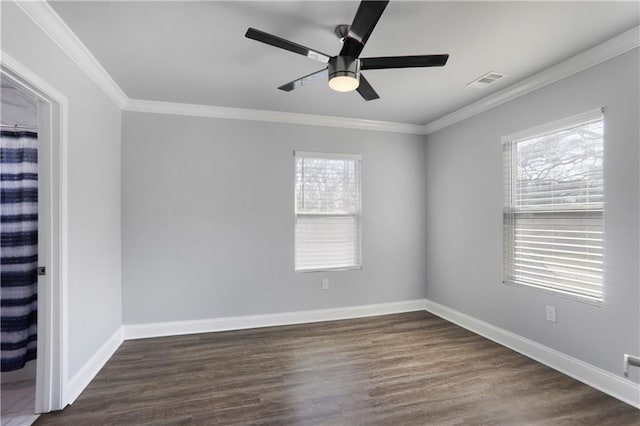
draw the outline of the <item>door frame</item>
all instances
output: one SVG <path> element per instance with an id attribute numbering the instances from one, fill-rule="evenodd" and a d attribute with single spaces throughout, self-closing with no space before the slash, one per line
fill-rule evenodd
<path id="1" fill-rule="evenodd" d="M 68 99 L 54 87 L 4 51 L 0 49 L 0 73 L 38 100 L 38 150 L 39 184 L 39 242 L 38 246 L 39 266 L 46 266 L 46 275 L 38 278 L 38 334 L 35 413 L 43 413 L 64 408 L 68 404 L 65 393 L 68 382 L 68 293 L 67 289 L 68 275 L 68 187 L 67 156 L 68 126 Z"/>

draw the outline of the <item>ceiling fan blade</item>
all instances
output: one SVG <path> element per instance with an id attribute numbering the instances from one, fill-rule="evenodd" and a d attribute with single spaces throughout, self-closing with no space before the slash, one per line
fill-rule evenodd
<path id="1" fill-rule="evenodd" d="M 444 66 L 449 58 L 449 54 L 439 54 L 435 55 L 423 55 L 409 56 L 387 57 L 360 58 L 361 70 L 383 69 L 394 68 L 427 67 L 435 67 Z"/>
<path id="2" fill-rule="evenodd" d="M 245 37 L 267 44 L 299 54 L 324 63 L 328 63 L 330 56 L 326 54 L 309 48 L 274 35 L 253 28 L 249 28 L 246 33 Z"/>
<path id="3" fill-rule="evenodd" d="M 389 1 L 362 1 L 360 4 L 343 45 L 340 56 L 347 56 L 357 58 L 360 54 L 382 14 Z"/>
<path id="4" fill-rule="evenodd" d="M 323 69 L 315 72 L 295 80 L 278 87 L 278 89 L 285 91 L 291 91 L 302 87 L 307 86 L 313 83 L 320 78 L 324 76 L 325 80 L 328 76 L 327 72 L 327 68 Z"/>
<path id="5" fill-rule="evenodd" d="M 355 90 L 367 101 L 374 100 L 379 98 L 379 96 L 366 79 L 362 74 L 360 74 L 359 87 Z"/>

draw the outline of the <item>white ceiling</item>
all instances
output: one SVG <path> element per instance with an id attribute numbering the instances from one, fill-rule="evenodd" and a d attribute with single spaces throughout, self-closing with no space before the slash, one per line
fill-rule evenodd
<path id="1" fill-rule="evenodd" d="M 579 53 L 640 24 L 640 6 L 639 2 L 471 2 L 391 1 L 363 51 L 362 57 L 442 53 L 451 54 L 448 64 L 442 68 L 371 70 L 364 74 L 382 98 L 365 103 L 356 93 L 341 94 L 331 91 L 323 81 L 289 93 L 275 89 L 282 84 L 322 68 L 323 64 L 295 54 L 244 38 L 248 26 L 260 29 L 332 55 L 336 55 L 342 45 L 332 31 L 337 24 L 351 23 L 359 2 L 311 2 L 305 1 L 267 2 L 221 1 L 205 2 L 125 1 L 55 2 L 51 6 L 78 36 L 130 98 L 196 104 L 302 113 L 420 124 L 425 124 Z M 486 89 L 469 88 L 465 85 L 489 71 L 504 73 L 508 76 Z"/>

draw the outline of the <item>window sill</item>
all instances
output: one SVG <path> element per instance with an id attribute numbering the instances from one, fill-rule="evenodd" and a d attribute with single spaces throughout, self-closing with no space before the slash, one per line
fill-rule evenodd
<path id="1" fill-rule="evenodd" d="M 604 300 L 600 298 L 572 293 L 566 292 L 561 290 L 515 281 L 507 280 L 503 280 L 503 284 L 526 289 L 536 292 L 540 292 L 583 303 L 599 307 L 604 306 Z"/>
<path id="2" fill-rule="evenodd" d="M 339 267 L 333 268 L 325 268 L 311 269 L 295 270 L 295 273 L 304 273 L 325 272 L 347 271 L 350 270 L 362 270 L 362 265 L 358 265 L 356 266 Z"/>

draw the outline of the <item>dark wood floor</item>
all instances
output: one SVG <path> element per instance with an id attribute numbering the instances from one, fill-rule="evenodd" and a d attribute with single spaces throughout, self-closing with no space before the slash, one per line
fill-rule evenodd
<path id="1" fill-rule="evenodd" d="M 532 425 L 640 425 L 640 411 L 508 349 L 425 312 L 410 313 L 341 321 L 228 332 L 126 341 L 73 405 L 60 412 L 41 416 L 36 425 L 139 425 L 218 424 L 309 425 L 446 425 L 469 424 Z"/>

